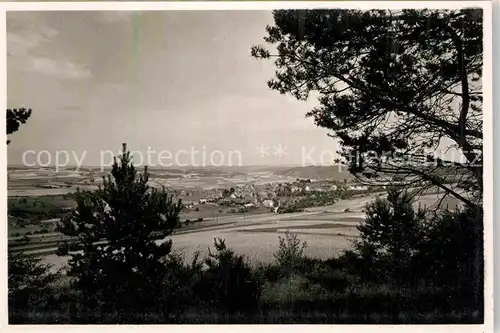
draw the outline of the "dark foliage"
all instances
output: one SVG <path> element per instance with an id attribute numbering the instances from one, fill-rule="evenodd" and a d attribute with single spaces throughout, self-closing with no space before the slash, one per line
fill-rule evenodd
<path id="1" fill-rule="evenodd" d="M 460 297 L 462 302 L 469 302 L 482 309 L 483 301 L 484 271 L 483 212 L 483 210 L 468 208 L 460 211 L 446 212 L 436 216 L 431 220 L 422 240 L 418 244 L 417 252 L 412 263 L 416 272 L 432 285 L 452 287 Z M 427 267 L 423 271 L 419 267 Z"/>
<path id="2" fill-rule="evenodd" d="M 233 251 L 227 248 L 224 240 L 220 239 L 214 239 L 215 254 L 209 251 L 209 257 L 204 261 L 208 268 L 204 271 L 201 282 L 198 286 L 202 299 L 212 307 L 220 310 L 224 313 L 252 312 L 256 311 L 260 297 L 261 287 L 252 270 L 249 265 L 245 262 L 243 256 L 235 254 Z"/>
<path id="3" fill-rule="evenodd" d="M 415 212 L 412 206 L 414 200 L 409 192 L 400 190 L 396 188 L 390 188 L 387 199 L 377 198 L 374 202 L 367 205 L 366 209 L 366 219 L 358 228 L 362 238 L 355 243 L 355 249 L 360 257 L 367 261 L 362 265 L 369 270 L 362 270 L 362 277 L 366 279 L 376 278 L 371 273 L 378 275 L 383 274 L 385 280 L 391 279 L 397 281 L 407 281 L 412 275 L 408 268 L 409 264 L 417 250 L 418 243 L 423 238 L 426 225 L 425 211 L 421 210 Z"/>
<path id="4" fill-rule="evenodd" d="M 31 116 L 32 110 L 24 108 L 17 109 L 6 109 L 6 123 L 7 135 L 11 134 L 19 130 L 20 124 L 25 124 L 29 117 Z M 7 144 L 9 144 L 11 140 L 7 140 Z"/>
<path id="5" fill-rule="evenodd" d="M 339 259 L 346 272 L 358 277 L 358 282 L 376 285 L 385 284 L 400 290 L 427 290 L 428 294 L 437 293 L 435 297 L 436 305 L 453 301 L 457 307 L 463 306 L 482 311 L 484 276 L 483 225 L 483 211 L 469 207 L 453 212 L 444 212 L 434 215 L 420 210 L 416 212 L 411 205 L 413 201 L 409 192 L 398 190 L 390 190 L 386 200 L 378 199 L 367 206 L 367 217 L 364 223 L 358 227 L 362 236 L 354 245 L 354 249 L 345 252 Z M 441 299 L 439 295 L 446 295 L 446 299 Z"/>
<path id="6" fill-rule="evenodd" d="M 35 306 L 41 302 L 46 295 L 50 293 L 50 284 L 56 279 L 57 275 L 50 272 L 50 266 L 42 263 L 41 259 L 21 253 L 15 253 L 8 251 L 8 289 L 9 311 L 14 311 L 18 309 L 26 310 Z"/>
<path id="7" fill-rule="evenodd" d="M 100 188 L 93 192 L 79 192 L 76 197 L 77 207 L 73 214 L 64 219 L 58 229 L 68 236 L 77 237 L 79 245 L 77 249 L 84 252 L 71 254 L 69 275 L 77 278 L 75 286 L 82 291 L 84 300 L 93 310 L 103 305 L 109 310 L 115 309 L 126 311 L 149 311 L 162 306 L 157 292 L 162 289 L 162 281 L 167 271 L 165 260 L 171 249 L 170 240 L 158 245 L 157 240 L 170 234 L 179 224 L 178 215 L 181 209 L 181 201 L 177 202 L 163 189 L 150 188 L 147 184 L 149 176 L 146 169 L 139 177 L 131 161 L 130 155 L 124 144 L 122 156 L 114 163 L 111 173 Z"/>
<path id="8" fill-rule="evenodd" d="M 278 10 L 274 12 L 274 25 L 267 27 L 266 42 L 276 47 L 277 53 L 273 54 L 262 46 L 252 47 L 252 55 L 257 58 L 275 58 L 276 76 L 268 82 L 269 87 L 283 94 L 290 94 L 300 100 L 306 100 L 311 92 L 319 93 L 320 106 L 308 113 L 318 126 L 333 130 L 332 135 L 340 139 L 341 149 L 340 153 L 351 172 L 367 182 L 378 183 L 390 181 L 393 176 L 400 176 L 408 184 L 417 182 L 440 187 L 468 205 L 480 205 L 482 193 L 482 67 L 483 61 L 482 10 L 470 8 L 457 11 L 429 10 L 404 10 L 400 11 L 378 10 L 365 11 L 351 10 Z M 435 157 L 443 138 L 449 139 L 466 158 L 466 163 L 457 163 L 455 159 L 448 162 L 444 156 Z M 467 197 L 457 192 L 457 186 L 474 192 L 475 196 Z"/>
<path id="9" fill-rule="evenodd" d="M 199 253 L 195 253 L 190 264 L 185 265 L 183 256 L 173 253 L 170 254 L 166 263 L 167 271 L 163 281 L 163 286 L 161 290 L 163 302 L 163 307 L 162 312 L 176 318 L 190 308 L 203 308 L 202 300 L 198 292 L 202 277 L 203 261 L 199 259 Z"/>
<path id="10" fill-rule="evenodd" d="M 274 256 L 277 265 L 280 269 L 281 273 L 287 276 L 296 271 L 306 258 L 304 252 L 307 247 L 307 242 L 302 242 L 298 239 L 297 235 L 286 231 L 284 237 L 279 236 L 279 247 Z"/>

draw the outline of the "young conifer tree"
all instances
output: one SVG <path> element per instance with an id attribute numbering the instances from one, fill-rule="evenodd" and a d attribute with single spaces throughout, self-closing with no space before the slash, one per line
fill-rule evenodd
<path id="1" fill-rule="evenodd" d="M 135 168 L 125 143 L 120 158 L 115 158 L 111 173 L 108 177 L 103 179 L 103 185 L 94 191 L 78 191 L 76 198 L 77 207 L 73 213 L 63 220 L 58 229 L 64 234 L 78 238 L 78 251 L 71 254 L 69 274 L 76 277 L 75 285 L 83 294 L 83 298 L 93 306 L 106 305 L 119 310 L 137 308 L 144 310 L 151 306 L 155 307 L 160 306 L 157 295 L 166 272 L 165 258 L 171 251 L 171 241 L 160 243 L 159 240 L 171 234 L 179 224 L 179 214 L 182 206 L 180 200 L 176 201 L 164 188 L 158 189 L 148 186 L 149 175 L 147 169 L 140 176 Z"/>

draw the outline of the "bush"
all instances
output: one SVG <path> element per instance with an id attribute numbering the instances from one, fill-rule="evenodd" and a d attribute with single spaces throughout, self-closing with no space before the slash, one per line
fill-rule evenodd
<path id="1" fill-rule="evenodd" d="M 304 210 L 304 209 L 296 204 L 289 204 L 287 205 L 279 208 L 278 211 L 279 214 L 293 213 L 298 212 L 303 212 Z"/>
<path id="2" fill-rule="evenodd" d="M 162 295 L 163 313 L 170 314 L 180 314 L 190 307 L 195 306 L 201 307 L 201 300 L 197 292 L 199 288 L 197 287 L 200 283 L 202 276 L 202 270 L 203 262 L 199 258 L 199 253 L 195 253 L 189 265 L 185 265 L 183 258 L 180 254 L 174 253 L 170 253 L 166 262 L 167 272 L 163 281 Z"/>
<path id="3" fill-rule="evenodd" d="M 33 256 L 26 255 L 23 253 L 15 253 L 9 250 L 8 255 L 8 291 L 9 311 L 14 311 L 18 309 L 26 310 L 34 307 L 41 302 L 43 297 L 50 293 L 50 285 L 55 279 L 57 275 L 50 272 L 50 266 L 42 263 L 41 259 Z"/>
<path id="4" fill-rule="evenodd" d="M 436 294 L 436 303 L 445 304 L 452 302 L 459 306 L 471 307 L 476 310 L 482 308 L 484 263 L 483 250 L 483 211 L 469 208 L 452 212 L 441 212 L 432 216 L 421 210 L 415 212 L 412 206 L 412 199 L 407 192 L 390 189 L 387 200 L 377 199 L 366 207 L 366 221 L 358 227 L 360 234 L 360 239 L 354 243 L 354 249 L 345 252 L 339 259 L 349 274 L 357 275 L 360 282 L 370 284 L 385 284 L 401 290 L 412 289 L 441 290 L 440 295 Z"/>
<path id="5" fill-rule="evenodd" d="M 256 311 L 258 306 L 261 293 L 261 285 L 249 265 L 245 262 L 243 257 L 226 248 L 224 240 L 218 239 L 214 239 L 214 245 L 216 252 L 213 254 L 209 248 L 209 256 L 205 261 L 207 268 L 203 273 L 203 277 L 197 289 L 203 300 L 211 306 L 226 313 L 235 313 L 239 312 L 250 313 Z"/>
<path id="6" fill-rule="evenodd" d="M 469 208 L 452 212 L 448 212 L 435 216 L 429 223 L 422 240 L 418 245 L 418 250 L 413 259 L 413 265 L 422 278 L 434 285 L 454 287 L 461 297 L 480 305 L 482 304 L 484 265 L 483 222 L 483 211 Z M 423 272 L 417 269 L 420 267 L 427 267 Z"/>
<path id="7" fill-rule="evenodd" d="M 319 285 L 326 290 L 333 293 L 343 292 L 350 288 L 354 287 L 358 281 L 357 276 L 348 273 L 343 264 L 343 263 L 336 259 L 332 259 L 324 261 L 322 260 L 315 260 L 307 258 L 301 262 L 303 263 L 299 267 L 300 272 L 312 283 Z"/>
<path id="8" fill-rule="evenodd" d="M 279 248 L 275 254 L 274 252 L 274 257 L 276 260 L 278 265 L 286 275 L 294 271 L 302 262 L 305 258 L 304 251 L 307 247 L 307 243 L 305 241 L 301 243 L 296 234 L 291 233 L 287 230 L 284 237 L 279 236 Z"/>
<path id="9" fill-rule="evenodd" d="M 310 283 L 308 279 L 302 275 L 298 274 L 291 274 L 290 276 L 282 278 L 278 282 L 270 283 L 266 283 L 262 292 L 262 300 L 264 303 L 276 305 L 280 308 L 289 308 L 293 307 L 294 303 L 298 301 L 308 300 L 309 301 L 316 300 L 320 298 L 324 298 L 327 294 L 325 290 L 318 284 Z"/>
<path id="10" fill-rule="evenodd" d="M 282 276 L 281 273 L 281 269 L 278 265 L 273 263 L 264 264 L 260 263 L 256 268 L 255 271 L 255 275 L 257 279 L 259 279 L 261 285 L 263 285 L 268 282 L 275 282 L 279 280 Z"/>
<path id="11" fill-rule="evenodd" d="M 238 208 L 238 213 L 246 213 L 250 210 L 246 207 L 242 207 Z"/>
<path id="12" fill-rule="evenodd" d="M 415 212 L 413 208 L 413 198 L 408 192 L 390 188 L 387 199 L 377 199 L 365 207 L 366 213 L 366 220 L 357 227 L 360 233 L 360 239 L 355 242 L 353 252 L 348 251 L 345 257 L 355 260 L 351 263 L 364 280 L 379 281 L 407 282 L 414 277 L 410 265 L 412 258 L 416 252 L 418 244 L 422 237 L 426 222 L 425 211 L 421 210 Z"/>

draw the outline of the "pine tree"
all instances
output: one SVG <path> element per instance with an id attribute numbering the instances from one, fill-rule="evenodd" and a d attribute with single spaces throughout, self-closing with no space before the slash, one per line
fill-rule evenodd
<path id="1" fill-rule="evenodd" d="M 366 206 L 366 217 L 364 222 L 357 227 L 360 233 L 360 238 L 355 245 L 355 252 L 362 258 L 369 261 L 365 263 L 372 267 L 376 274 L 381 273 L 397 280 L 409 278 L 405 274 L 409 273 L 408 268 L 422 238 L 426 223 L 425 210 L 415 211 L 413 207 L 414 199 L 410 192 L 395 188 L 389 188 L 387 199 L 377 199 Z"/>
<path id="2" fill-rule="evenodd" d="M 51 272 L 50 265 L 44 264 L 41 258 L 33 256 L 27 255 L 21 252 L 18 253 L 8 250 L 8 292 L 9 312 L 23 311 L 27 308 L 33 307 L 43 301 L 44 297 L 51 293 L 50 284 L 54 282 L 58 275 Z"/>
<path id="3" fill-rule="evenodd" d="M 268 81 L 269 88 L 303 101 L 317 94 L 319 105 L 306 114 L 319 126 L 327 129 L 340 145 L 340 161 L 348 166 L 351 173 L 367 182 L 376 185 L 391 183 L 391 176 L 398 175 L 408 182 L 420 182 L 427 187 L 438 187 L 466 204 L 477 209 L 482 206 L 483 178 L 482 148 L 483 136 L 482 125 L 483 11 L 478 8 L 465 8 L 458 10 L 370 10 L 366 11 L 337 9 L 329 10 L 277 10 L 273 12 L 274 24 L 266 27 L 267 33 L 264 39 L 270 48 L 258 45 L 252 48 L 252 55 L 259 59 L 273 59 L 275 66 L 275 77 Z M 440 152 L 456 150 L 455 156 L 450 157 Z M 465 157 L 464 162 L 457 163 L 457 156 Z M 463 190 L 474 195 L 462 194 Z"/>
<path id="4" fill-rule="evenodd" d="M 151 307 L 163 306 L 159 302 L 158 292 L 166 272 L 165 258 L 171 251 L 171 240 L 159 244 L 158 240 L 171 234 L 179 224 L 179 214 L 182 206 L 180 200 L 176 202 L 173 197 L 164 188 L 157 189 L 147 186 L 149 175 L 146 167 L 142 175 L 138 175 L 125 144 L 123 144 L 123 151 L 119 159 L 115 158 L 111 173 L 108 177 L 103 179 L 103 185 L 94 191 L 78 191 L 76 198 L 77 208 L 72 214 L 63 220 L 59 227 L 65 235 L 76 237 L 79 242 L 79 251 L 72 254 L 69 274 L 76 277 L 76 287 L 81 290 L 87 306 L 106 305 L 109 309 L 146 310 Z"/>

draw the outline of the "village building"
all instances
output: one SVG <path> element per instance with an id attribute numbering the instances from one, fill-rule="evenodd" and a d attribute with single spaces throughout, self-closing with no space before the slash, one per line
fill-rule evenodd
<path id="1" fill-rule="evenodd" d="M 349 186 L 350 191 L 351 190 L 358 191 L 364 191 L 368 190 L 368 187 L 366 186 L 362 186 L 356 185 L 358 186 Z"/>
<path id="2" fill-rule="evenodd" d="M 270 199 L 267 199 L 262 202 L 264 206 L 270 208 L 268 207 L 273 207 L 274 205 L 274 201 Z"/>

